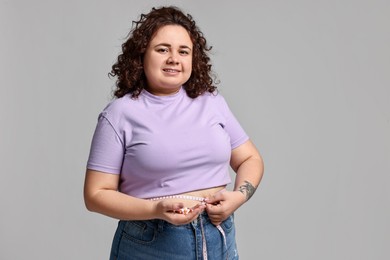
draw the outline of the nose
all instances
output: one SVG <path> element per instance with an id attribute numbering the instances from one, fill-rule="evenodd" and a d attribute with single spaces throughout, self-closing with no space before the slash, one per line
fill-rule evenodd
<path id="1" fill-rule="evenodd" d="M 172 53 L 171 54 L 168 58 L 167 60 L 167 64 L 179 64 L 179 61 L 176 55 Z"/>

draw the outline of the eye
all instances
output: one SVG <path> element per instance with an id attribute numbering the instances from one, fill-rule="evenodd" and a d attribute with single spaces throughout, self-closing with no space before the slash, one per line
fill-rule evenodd
<path id="1" fill-rule="evenodd" d="M 160 53 L 167 53 L 169 51 L 168 48 L 158 48 L 156 51 Z"/>
<path id="2" fill-rule="evenodd" d="M 186 56 L 184 55 L 188 55 L 191 53 L 187 50 L 180 50 L 179 52 L 180 54 Z"/>

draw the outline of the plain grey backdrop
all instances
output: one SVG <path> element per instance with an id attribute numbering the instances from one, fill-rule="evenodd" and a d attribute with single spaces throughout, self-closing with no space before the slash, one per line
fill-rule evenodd
<path id="1" fill-rule="evenodd" d="M 262 184 L 253 198 L 236 212 L 237 238 L 241 259 L 293 260 L 390 260 L 390 2 L 386 0 L 339 0 L 179 1 L 86 1 L 0 0 L 0 57 L 1 115 L 0 158 L 1 162 L 0 201 L 0 259 L 107 259 L 117 221 L 88 211 L 84 207 L 82 193 L 86 160 L 98 114 L 110 100 L 114 82 L 107 75 L 134 20 L 153 6 L 175 5 L 192 14 L 213 48 L 211 58 L 221 83 L 219 87 L 234 112 L 263 155 L 266 169 Z"/>

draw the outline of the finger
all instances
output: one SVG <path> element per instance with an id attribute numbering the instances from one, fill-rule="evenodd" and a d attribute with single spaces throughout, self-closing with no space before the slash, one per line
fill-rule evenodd
<path id="1" fill-rule="evenodd" d="M 189 222 L 197 218 L 198 215 L 204 210 L 205 206 L 201 205 L 200 205 L 192 208 L 184 207 L 172 210 L 169 210 L 168 213 L 170 213 L 171 217 L 173 214 L 173 218 L 182 222 Z"/>
<path id="2" fill-rule="evenodd" d="M 210 216 L 209 214 L 209 218 L 210 220 L 213 224 L 217 223 L 222 222 L 222 217 L 220 216 Z"/>
<path id="3" fill-rule="evenodd" d="M 176 203 L 171 204 L 169 208 L 173 211 L 178 210 L 182 208 L 184 208 L 184 204 L 180 202 Z"/>
<path id="4" fill-rule="evenodd" d="M 206 207 L 206 204 L 205 203 L 202 203 L 198 204 L 191 208 L 194 210 L 200 209 L 199 210 L 199 211 L 203 211 Z"/>
<path id="5" fill-rule="evenodd" d="M 184 214 L 176 214 L 174 212 L 171 216 L 172 222 L 170 222 L 176 225 L 180 225 L 187 224 L 193 221 L 198 218 L 199 214 L 194 213 L 196 212 L 190 212 L 192 213 Z"/>
<path id="6" fill-rule="evenodd" d="M 211 204 L 207 204 L 206 207 L 206 209 L 209 215 L 218 215 L 223 213 L 223 209 L 221 204 L 215 204 L 217 205 Z"/>
<path id="7" fill-rule="evenodd" d="M 215 225 L 219 225 L 222 221 L 221 217 L 219 216 L 215 216 L 211 217 L 209 216 L 211 223 Z"/>
<path id="8" fill-rule="evenodd" d="M 194 214 L 198 214 L 203 211 L 206 207 L 206 205 L 202 204 L 198 204 L 191 208 L 186 207 L 182 207 L 182 205 L 177 206 L 179 207 L 174 207 L 174 209 L 168 211 L 170 212 L 187 215 L 188 214 L 194 212 Z"/>
<path id="9" fill-rule="evenodd" d="M 223 193 L 218 193 L 214 195 L 205 199 L 205 202 L 209 204 L 216 204 L 220 203 L 220 201 L 224 200 L 224 198 Z"/>
<path id="10" fill-rule="evenodd" d="M 220 225 L 222 222 L 220 221 L 211 221 L 212 224 L 216 226 Z"/>

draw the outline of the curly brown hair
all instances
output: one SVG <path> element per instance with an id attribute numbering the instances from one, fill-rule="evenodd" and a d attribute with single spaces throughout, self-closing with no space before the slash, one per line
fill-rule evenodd
<path id="1" fill-rule="evenodd" d="M 119 98 L 131 92 L 132 98 L 137 98 L 141 92 L 147 85 L 146 78 L 143 67 L 143 58 L 148 45 L 155 33 L 162 27 L 168 25 L 179 25 L 187 30 L 193 43 L 193 50 L 192 73 L 189 79 L 184 85 L 184 89 L 189 97 L 195 98 L 207 91 L 211 93 L 216 90 L 211 69 L 210 59 L 207 53 L 213 47 L 209 47 L 203 34 L 198 27 L 190 14 L 185 15 L 179 8 L 172 6 L 168 7 L 154 8 L 147 14 L 141 14 L 139 21 L 133 21 L 133 28 L 130 32 L 128 38 L 122 45 L 122 52 L 118 57 L 109 74 L 110 77 L 117 77 L 114 95 Z"/>

